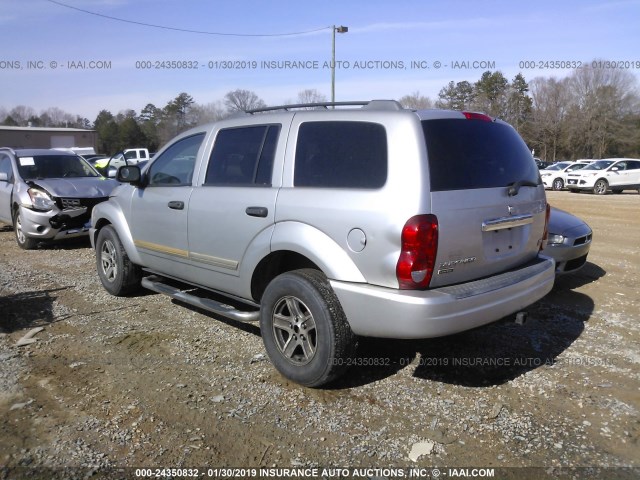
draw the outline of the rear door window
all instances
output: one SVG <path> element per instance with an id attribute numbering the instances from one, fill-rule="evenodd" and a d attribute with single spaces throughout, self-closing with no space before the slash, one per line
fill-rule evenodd
<path id="1" fill-rule="evenodd" d="M 428 154 L 432 191 L 460 190 L 505 187 L 519 181 L 539 183 L 539 171 L 527 146 L 514 129 L 507 124 L 471 119 L 439 119 L 422 121 Z"/>
<path id="2" fill-rule="evenodd" d="M 270 186 L 271 182 L 274 157 L 281 125 L 259 125 L 244 127 L 224 129 L 218 133 L 211 156 L 205 180 L 205 185 L 247 185 Z"/>
<path id="3" fill-rule="evenodd" d="M 298 187 L 349 188 L 375 189 L 383 186 L 387 178 L 387 141 L 385 128 L 379 124 L 367 122 L 333 121 L 307 122 L 300 125 L 298 136 L 295 164 L 294 185 Z"/>

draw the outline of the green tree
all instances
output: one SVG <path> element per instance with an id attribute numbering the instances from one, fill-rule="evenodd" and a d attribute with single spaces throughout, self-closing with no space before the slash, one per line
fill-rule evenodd
<path id="1" fill-rule="evenodd" d="M 529 118 L 531 113 L 532 101 L 531 97 L 528 95 L 529 87 L 523 75 L 519 72 L 509 86 L 509 90 L 507 102 L 507 113 L 505 120 L 520 132 L 523 128 L 525 123 Z"/>
<path id="2" fill-rule="evenodd" d="M 507 97 L 509 82 L 500 71 L 492 72 L 487 70 L 474 85 L 474 90 L 475 96 L 474 103 L 475 109 L 483 112 L 495 117 L 505 118 L 508 114 L 507 103 Z"/>
<path id="3" fill-rule="evenodd" d="M 134 117 L 126 117 L 119 125 L 119 140 L 120 148 L 143 147 L 147 147 L 147 138 L 142 129 L 136 121 Z"/>
<path id="4" fill-rule="evenodd" d="M 475 98 L 475 91 L 473 86 L 467 81 L 463 81 L 455 83 L 452 81 L 446 86 L 441 89 L 438 95 L 438 99 L 435 107 L 440 108 L 456 110 L 466 110 L 471 109 Z"/>
<path id="5" fill-rule="evenodd" d="M 7 116 L 3 122 L 3 125 L 8 126 L 19 126 L 18 122 L 10 115 L 7 115 Z"/>
<path id="6" fill-rule="evenodd" d="M 106 110 L 101 110 L 97 116 L 93 126 L 96 131 L 98 136 L 98 149 L 99 151 L 110 155 L 116 152 L 120 147 L 119 136 L 119 128 L 112 114 Z"/>
<path id="7" fill-rule="evenodd" d="M 189 114 L 193 104 L 195 103 L 193 98 L 188 94 L 183 92 L 165 106 L 162 111 L 162 119 L 158 126 L 158 132 L 161 143 L 164 143 L 183 131 L 194 126 L 193 122 L 189 121 Z"/>
<path id="8" fill-rule="evenodd" d="M 161 142 L 159 137 L 158 126 L 162 120 L 162 111 L 149 102 L 141 111 L 137 120 L 140 127 L 146 138 L 148 149 L 155 152 L 159 147 Z"/>

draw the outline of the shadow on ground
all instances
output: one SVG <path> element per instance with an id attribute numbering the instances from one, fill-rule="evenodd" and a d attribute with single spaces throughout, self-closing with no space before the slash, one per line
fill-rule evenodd
<path id="1" fill-rule="evenodd" d="M 593 299 L 575 289 L 595 281 L 606 275 L 606 271 L 592 263 L 587 263 L 581 271 L 558 278 L 552 291 L 544 298 L 526 309 L 527 321 L 523 324 L 515 323 L 515 314 L 492 324 L 452 336 L 420 340 L 404 340 L 360 338 L 356 356 L 348 361 L 349 369 L 346 374 L 327 387 L 332 390 L 347 389 L 364 385 L 389 377 L 406 368 L 411 369 L 415 378 L 471 387 L 485 387 L 503 384 L 541 366 L 554 364 L 557 357 L 569 347 L 581 334 L 594 309 Z M 254 335 L 260 335 L 259 325 L 240 323 L 174 300 L 176 304 L 211 317 Z"/>
<path id="2" fill-rule="evenodd" d="M 594 309 L 593 298 L 573 290 L 605 276 L 607 271 L 592 263 L 587 263 L 581 271 L 558 278 L 552 291 L 544 298 L 527 308 L 527 321 L 522 325 L 515 323 L 515 314 L 492 324 L 452 336 L 421 340 L 361 339 L 357 355 L 350 370 L 330 387 L 335 389 L 352 388 L 386 378 L 405 368 L 411 368 L 416 378 L 469 387 L 485 387 L 503 384 L 541 366 L 554 364 L 557 357 L 569 347 L 581 334 Z"/>
<path id="3" fill-rule="evenodd" d="M 36 327 L 45 326 L 65 318 L 61 317 L 56 318 L 53 309 L 53 303 L 56 298 L 55 293 L 72 287 L 62 287 L 60 288 L 38 291 L 25 292 L 7 295 L 0 297 L 0 331 L 7 333 L 11 333 L 17 330 Z"/>

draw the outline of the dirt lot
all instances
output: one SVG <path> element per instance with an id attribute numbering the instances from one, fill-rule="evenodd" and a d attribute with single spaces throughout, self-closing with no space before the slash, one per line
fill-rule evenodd
<path id="1" fill-rule="evenodd" d="M 638 282 L 640 259 L 640 194 L 603 196 L 549 192 L 550 203 L 582 217 L 595 231 L 589 262 L 580 273 L 560 278 L 548 296 L 528 309 L 529 321 L 521 327 L 510 319 L 458 336 L 417 342 L 368 340 L 360 341 L 358 363 L 338 384 L 323 390 L 306 389 L 280 378 L 264 355 L 258 328 L 222 320 L 147 292 L 130 298 L 113 298 L 103 290 L 96 275 L 94 255 L 87 240 L 21 252 L 9 227 L 0 229 L 0 478 L 20 478 L 36 471 L 32 467 L 53 467 L 59 473 L 59 467 L 275 467 L 282 468 L 325 467 L 607 467 L 613 470 L 577 471 L 577 477 L 640 478 L 640 289 Z M 33 344 L 18 347 L 14 344 L 32 328 L 44 326 Z M 416 460 L 409 459 L 413 445 L 421 443 L 424 454 Z M 558 470 L 544 470 L 534 473 L 553 477 Z"/>

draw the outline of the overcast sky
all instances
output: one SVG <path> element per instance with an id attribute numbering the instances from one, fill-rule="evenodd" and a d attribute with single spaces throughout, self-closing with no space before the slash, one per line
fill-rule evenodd
<path id="1" fill-rule="evenodd" d="M 537 76 L 565 76 L 576 64 L 591 68 L 593 59 L 613 60 L 640 77 L 640 0 L 496 1 L 356 1 L 162 0 L 59 0 L 0 0 L 0 24 L 3 38 L 0 57 L 0 106 L 8 110 L 17 105 L 31 106 L 38 112 L 52 106 L 94 120 L 101 108 L 116 113 L 127 108 L 139 111 L 149 102 L 161 107 L 182 92 L 188 92 L 200 105 L 221 100 L 226 92 L 240 88 L 254 91 L 269 105 L 295 100 L 299 90 L 316 89 L 329 98 L 331 85 L 331 41 L 332 25 L 347 25 L 349 32 L 336 35 L 336 100 L 363 100 L 375 98 L 397 98 L 416 91 L 435 99 L 439 90 L 450 81 L 476 81 L 486 69 L 500 70 L 510 79 L 521 71 L 528 81 Z"/>

